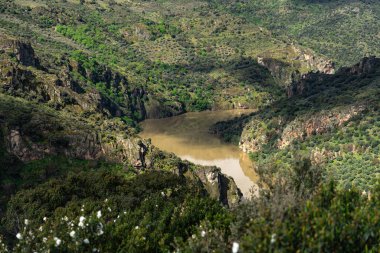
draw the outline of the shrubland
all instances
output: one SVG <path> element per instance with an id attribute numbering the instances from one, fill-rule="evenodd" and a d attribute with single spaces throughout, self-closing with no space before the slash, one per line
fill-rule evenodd
<path id="1" fill-rule="evenodd" d="M 362 57 L 378 53 L 378 20 L 379 4 L 374 1 L 306 1 L 302 0 L 224 1 L 95 1 L 0 0 L 0 252 L 327 252 L 378 252 L 380 243 L 379 131 L 379 59 L 372 57 L 359 61 Z M 144 119 L 171 116 L 190 111 L 227 109 L 248 108 L 257 109 L 251 115 L 218 124 L 211 130 L 226 140 L 239 144 L 244 151 L 249 152 L 260 179 L 260 194 L 238 204 L 240 196 L 235 184 L 215 168 L 202 168 L 152 147 L 150 141 L 140 140 L 138 122 Z M 334 62 L 338 66 L 358 64 L 335 71 Z M 206 190 L 213 187 L 214 195 Z M 235 203 L 227 203 L 230 197 Z"/>

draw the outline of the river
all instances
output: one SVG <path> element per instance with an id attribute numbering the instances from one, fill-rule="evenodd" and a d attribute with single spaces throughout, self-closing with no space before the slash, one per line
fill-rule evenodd
<path id="1" fill-rule="evenodd" d="M 209 128 L 216 122 L 230 119 L 252 112 L 248 110 L 229 110 L 227 111 L 216 111 L 194 112 L 188 113 L 173 117 L 160 119 L 150 119 L 146 120 L 141 123 L 142 131 L 139 135 L 143 138 L 152 140 L 152 144 L 165 151 L 174 153 L 181 158 L 200 165 L 213 166 L 220 167 L 223 173 L 234 178 L 237 185 L 246 197 L 250 195 L 250 189 L 255 186 L 258 179 L 248 155 L 243 152 L 235 145 L 223 142 L 221 139 L 209 132 Z"/>

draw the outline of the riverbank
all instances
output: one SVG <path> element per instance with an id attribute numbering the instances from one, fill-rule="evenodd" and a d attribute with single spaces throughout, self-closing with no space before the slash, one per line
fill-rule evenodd
<path id="1" fill-rule="evenodd" d="M 182 159 L 187 160 L 196 164 L 207 166 L 215 166 L 220 167 L 223 173 L 234 178 L 234 180 L 245 196 L 249 196 L 251 188 L 256 186 L 258 177 L 253 168 L 252 163 L 247 154 L 243 153 L 237 146 L 230 143 L 225 142 L 209 132 L 210 127 L 217 122 L 232 119 L 252 112 L 254 110 L 229 110 L 225 111 L 214 111 L 192 112 L 173 117 L 160 119 L 151 119 L 143 121 L 140 125 L 142 128 L 141 137 L 146 139 L 151 138 L 152 144 L 165 151 L 174 153 Z"/>

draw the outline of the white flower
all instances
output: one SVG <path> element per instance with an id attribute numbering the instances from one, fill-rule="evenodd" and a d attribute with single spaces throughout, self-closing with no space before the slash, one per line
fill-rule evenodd
<path id="1" fill-rule="evenodd" d="M 24 223 L 26 226 L 29 225 L 29 221 L 30 220 L 26 219 L 25 218 Z"/>
<path id="2" fill-rule="evenodd" d="M 89 239 L 85 238 L 87 239 L 85 239 L 82 241 L 86 244 L 89 244 L 89 242 L 90 244 Z"/>
<path id="3" fill-rule="evenodd" d="M 232 253 L 238 253 L 239 249 L 239 243 L 235 242 L 233 242 L 232 249 Z"/>
<path id="4" fill-rule="evenodd" d="M 45 236 L 43 239 L 44 244 L 45 243 L 47 242 L 47 238 Z"/>
<path id="5" fill-rule="evenodd" d="M 193 233 L 192 238 L 195 239 L 196 237 L 195 233 L 194 235 Z"/>
<path id="6" fill-rule="evenodd" d="M 72 231 L 69 233 L 70 237 L 75 238 L 75 236 L 76 232 L 74 231 Z"/>
<path id="7" fill-rule="evenodd" d="M 98 252 L 98 249 L 94 248 L 93 249 L 92 251 L 94 252 Z"/>
<path id="8" fill-rule="evenodd" d="M 47 219 L 47 217 L 45 217 L 44 216 L 43 221 L 46 221 Z"/>
<path id="9" fill-rule="evenodd" d="M 81 208 L 81 212 L 84 212 L 84 210 L 85 209 Z"/>
<path id="10" fill-rule="evenodd" d="M 139 229 L 139 226 L 136 226 L 135 228 L 136 230 Z"/>
<path id="11" fill-rule="evenodd" d="M 161 194 L 164 198 L 165 194 L 164 191 L 163 193 L 162 191 Z"/>
<path id="12" fill-rule="evenodd" d="M 43 227 L 41 225 L 39 228 L 39 231 L 43 232 L 41 231 L 43 231 Z"/>
<path id="13" fill-rule="evenodd" d="M 101 210 L 100 209 L 97 213 L 97 218 L 101 218 L 102 216 Z"/>
<path id="14" fill-rule="evenodd" d="M 108 207 L 108 211 L 111 212 L 112 211 L 110 207 Z"/>
<path id="15" fill-rule="evenodd" d="M 79 221 L 78 226 L 82 228 L 85 226 L 84 223 L 84 221 L 87 219 L 85 217 L 81 216 L 79 219 Z"/>
<path id="16" fill-rule="evenodd" d="M 66 215 L 63 220 L 67 222 L 68 221 L 68 217 Z"/>
<path id="17" fill-rule="evenodd" d="M 17 233 L 16 238 L 20 240 L 24 239 L 23 238 L 21 234 L 22 233 Z"/>
<path id="18" fill-rule="evenodd" d="M 108 199 L 105 199 L 105 202 L 108 202 Z"/>
<path id="19" fill-rule="evenodd" d="M 273 244 L 276 242 L 276 234 L 272 234 L 271 237 L 270 243 Z"/>
<path id="20" fill-rule="evenodd" d="M 57 248 L 61 243 L 63 241 L 60 241 L 62 240 L 56 237 L 54 237 L 55 245 Z"/>
<path id="21" fill-rule="evenodd" d="M 205 231 L 202 231 L 201 234 L 202 237 L 205 237 L 206 233 Z"/>

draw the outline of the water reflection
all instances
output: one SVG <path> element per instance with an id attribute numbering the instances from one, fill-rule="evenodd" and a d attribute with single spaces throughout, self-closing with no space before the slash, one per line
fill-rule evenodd
<path id="1" fill-rule="evenodd" d="M 258 178 L 252 167 L 252 163 L 247 154 L 241 152 L 237 146 L 223 142 L 208 131 L 211 125 L 219 121 L 230 119 L 251 112 L 247 110 L 230 110 L 232 111 L 201 112 L 187 113 L 179 116 L 168 118 L 147 120 L 141 123 L 143 130 L 140 137 L 147 138 L 151 138 L 153 144 L 163 150 L 174 153 L 183 159 L 190 161 L 196 164 L 221 167 L 223 173 L 233 177 L 238 186 L 246 197 L 249 193 L 249 189 L 257 182 Z"/>

